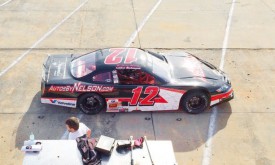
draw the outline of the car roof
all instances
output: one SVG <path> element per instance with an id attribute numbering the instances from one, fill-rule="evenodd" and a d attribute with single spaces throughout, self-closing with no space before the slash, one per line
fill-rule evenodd
<path id="1" fill-rule="evenodd" d="M 106 49 L 102 49 L 96 50 L 96 65 L 97 71 L 105 70 L 120 69 L 124 68 L 127 69 L 139 69 L 146 66 L 145 61 L 146 63 L 146 51 L 142 49 L 136 48 L 104 48 Z"/>

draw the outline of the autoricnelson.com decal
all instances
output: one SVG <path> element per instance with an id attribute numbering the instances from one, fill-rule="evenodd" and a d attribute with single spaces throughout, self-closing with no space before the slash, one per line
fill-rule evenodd
<path id="1" fill-rule="evenodd" d="M 80 83 L 75 83 L 74 86 L 66 85 L 68 86 L 56 86 L 52 85 L 49 89 L 49 91 L 58 92 L 112 92 L 114 88 L 115 87 L 110 86 L 96 85 L 84 85 Z"/>
<path id="2" fill-rule="evenodd" d="M 42 103 L 51 104 L 62 106 L 70 107 L 75 108 L 76 106 L 76 99 L 64 99 L 48 98 L 41 98 L 41 101 Z"/>

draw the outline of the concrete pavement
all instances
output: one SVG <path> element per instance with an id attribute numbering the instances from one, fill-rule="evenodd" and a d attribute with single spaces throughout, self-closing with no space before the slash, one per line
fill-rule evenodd
<path id="1" fill-rule="evenodd" d="M 211 146 L 205 146 L 207 139 L 211 110 L 199 115 L 189 115 L 183 112 L 167 113 L 128 113 L 124 114 L 102 113 L 95 116 L 82 115 L 82 121 L 88 125 L 93 131 L 93 136 L 104 134 L 119 139 L 126 139 L 130 134 L 136 137 L 147 135 L 148 139 L 167 140 L 172 140 L 178 164 L 202 164 L 203 157 L 206 147 L 211 147 L 212 151 L 209 164 L 243 164 L 262 165 L 275 164 L 274 153 L 274 140 L 275 125 L 273 119 L 275 108 L 274 100 L 275 85 L 274 67 L 275 42 L 274 37 L 275 3 L 271 0 L 236 1 L 229 35 L 228 48 L 226 53 L 224 70 L 231 78 L 235 93 L 235 99 L 227 103 L 217 106 L 218 114 Z M 42 64 L 47 54 L 84 53 L 91 51 L 97 48 L 123 46 L 157 2 L 157 0 L 143 1 L 132 1 L 120 0 L 101 2 L 89 0 L 60 26 L 56 29 L 7 72 L 0 77 L 0 164 L 21 164 L 24 156 L 20 149 L 25 139 L 33 132 L 37 139 L 60 139 L 65 131 L 64 121 L 67 117 L 80 115 L 79 110 L 67 108 L 41 104 L 39 95 L 42 68 Z M 188 1 L 162 0 L 159 6 L 144 25 L 138 36 L 130 46 L 142 47 L 165 53 L 179 53 L 183 51 L 187 51 L 218 66 L 220 65 L 222 43 L 224 39 L 227 18 L 231 4 L 231 0 L 206 2 L 202 1 Z M 7 68 L 12 62 L 25 52 L 45 34 L 85 1 L 22 1 L 14 0 L 0 8 L 0 70 Z M 0 0 L 0 4 L 7 1 Z M 144 120 L 147 116 L 151 120 Z M 182 121 L 176 121 L 179 117 Z"/>

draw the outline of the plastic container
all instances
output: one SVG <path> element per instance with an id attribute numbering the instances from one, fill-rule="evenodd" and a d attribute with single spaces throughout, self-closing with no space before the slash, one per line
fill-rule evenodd
<path id="1" fill-rule="evenodd" d="M 35 137 L 33 133 L 32 131 L 29 137 L 29 145 L 34 145 L 35 143 Z"/>
<path id="2" fill-rule="evenodd" d="M 35 138 L 33 132 L 31 132 L 30 136 L 30 140 L 34 141 Z"/>

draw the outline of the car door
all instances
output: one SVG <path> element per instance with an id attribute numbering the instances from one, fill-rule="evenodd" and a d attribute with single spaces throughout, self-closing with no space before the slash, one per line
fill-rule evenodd
<path id="1" fill-rule="evenodd" d="M 142 111 L 146 111 L 159 110 L 155 108 L 155 103 L 164 102 L 166 101 L 161 97 L 159 95 L 160 88 L 159 87 L 153 76 L 146 72 L 141 70 L 140 68 L 131 69 L 127 69 L 117 69 L 113 71 L 114 83 L 115 90 L 117 91 L 116 97 L 110 98 L 107 99 L 107 111 L 134 111 L 138 110 Z"/>

